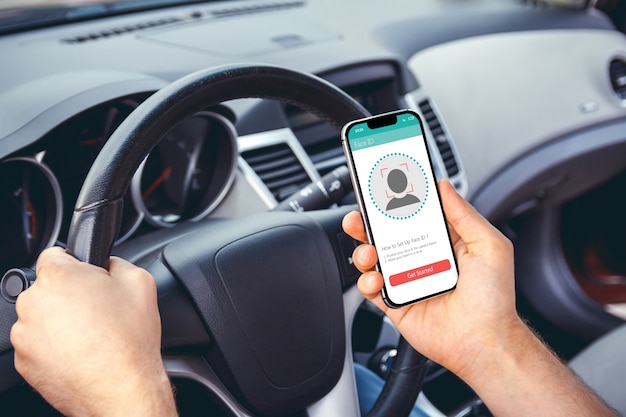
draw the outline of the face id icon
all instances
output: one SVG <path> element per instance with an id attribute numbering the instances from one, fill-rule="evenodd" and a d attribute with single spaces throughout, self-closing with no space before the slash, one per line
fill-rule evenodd
<path id="1" fill-rule="evenodd" d="M 370 196 L 379 210 L 387 216 L 395 218 L 405 218 L 415 215 L 422 207 L 427 197 L 428 185 L 424 170 L 421 165 L 408 156 L 401 154 L 391 154 L 379 160 L 372 169 L 369 180 L 369 186 Z"/>

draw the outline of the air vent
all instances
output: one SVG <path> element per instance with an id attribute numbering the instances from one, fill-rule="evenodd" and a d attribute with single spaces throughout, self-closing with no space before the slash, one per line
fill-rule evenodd
<path id="1" fill-rule="evenodd" d="M 280 144 L 246 151 L 240 154 L 266 185 L 275 197 L 277 201 L 282 201 L 295 192 L 310 182 L 310 178 L 291 149 L 287 144 Z"/>
<path id="2" fill-rule="evenodd" d="M 609 69 L 609 73 L 612 86 L 616 94 L 620 100 L 626 100 L 626 62 L 621 59 L 613 59 L 610 64 Z"/>
<path id="3" fill-rule="evenodd" d="M 62 39 L 61 42 L 66 43 L 74 44 L 88 42 L 116 36 L 128 34 L 144 30 L 180 22 L 192 18 L 196 18 L 196 16 L 190 16 L 186 18 L 180 17 L 173 17 L 147 21 L 130 25 L 126 25 L 108 29 L 101 30 Z"/>
<path id="4" fill-rule="evenodd" d="M 430 103 L 429 100 L 423 100 L 418 104 L 427 125 L 435 141 L 445 167 L 448 177 L 453 177 L 459 173 L 459 166 L 457 162 L 453 151 L 451 147 L 445 131 Z"/>
<path id="5" fill-rule="evenodd" d="M 341 144 L 341 139 L 337 136 L 332 136 L 332 138 L 311 144 L 305 147 L 307 153 L 321 176 L 322 176 L 341 166 L 346 164 L 345 156 Z"/>

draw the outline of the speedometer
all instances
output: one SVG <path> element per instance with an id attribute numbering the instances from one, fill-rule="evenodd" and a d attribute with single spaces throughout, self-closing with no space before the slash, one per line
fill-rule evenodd
<path id="1" fill-rule="evenodd" d="M 87 110 L 66 121 L 48 134 L 45 140 L 46 144 L 46 151 L 42 160 L 54 173 L 59 182 L 63 201 L 63 212 L 59 239 L 61 243 L 66 241 L 71 222 L 74 207 L 84 180 L 88 172 L 101 149 L 113 132 L 122 122 L 137 106 L 142 96 L 131 98 L 126 98 L 105 103 Z M 129 192 L 124 197 L 124 211 L 117 243 L 127 239 L 140 225 L 142 219 L 140 213 L 134 208 Z"/>
<path id="2" fill-rule="evenodd" d="M 131 187 L 133 202 L 144 214 L 147 221 L 158 227 L 170 227 L 183 220 L 197 220 L 204 217 L 220 203 L 233 181 L 236 164 L 237 153 L 235 128 L 227 118 L 214 112 L 202 111 L 184 120 L 166 133 L 154 149 L 143 162 L 133 180 Z"/>
<path id="3" fill-rule="evenodd" d="M 56 241 L 61 224 L 62 208 L 60 189 L 58 183 L 50 170 L 34 158 L 26 157 L 20 157 L 6 160 L 0 164 L 0 212 L 2 216 L 0 223 L 0 269 L 1 273 L 13 267 L 29 267 L 33 265 L 38 254 Z"/>

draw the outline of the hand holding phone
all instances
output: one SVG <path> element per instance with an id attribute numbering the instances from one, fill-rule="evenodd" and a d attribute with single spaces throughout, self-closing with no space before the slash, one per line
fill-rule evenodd
<path id="1" fill-rule="evenodd" d="M 377 268 L 383 276 L 384 282 L 382 296 L 388 306 L 396 308 L 450 291 L 456 287 L 458 273 L 455 257 L 436 185 L 436 181 L 421 120 L 415 112 L 408 109 L 350 122 L 342 129 L 342 140 L 353 184 L 370 243 L 377 247 L 379 258 Z"/>

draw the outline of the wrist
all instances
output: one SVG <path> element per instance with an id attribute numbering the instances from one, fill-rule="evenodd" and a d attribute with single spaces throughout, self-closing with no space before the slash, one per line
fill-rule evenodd
<path id="1" fill-rule="evenodd" d="M 144 373 L 136 373 L 129 375 L 125 384 L 121 384 L 123 388 L 119 392 L 119 401 L 116 401 L 115 409 L 109 415 L 123 416 L 134 415 L 142 415 L 158 417 L 165 417 L 178 416 L 174 399 L 173 388 L 169 379 L 164 369 L 161 367 L 156 369 L 151 369 Z"/>
<path id="2" fill-rule="evenodd" d="M 449 369 L 468 384 L 473 387 L 488 378 L 500 378 L 505 369 L 512 369 L 522 365 L 524 358 L 524 353 L 531 345 L 542 344 L 535 335 L 516 314 L 504 325 L 495 327 L 497 331 L 486 331 L 477 337 L 471 337 L 473 344 L 465 347 L 462 357 Z"/>

